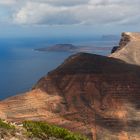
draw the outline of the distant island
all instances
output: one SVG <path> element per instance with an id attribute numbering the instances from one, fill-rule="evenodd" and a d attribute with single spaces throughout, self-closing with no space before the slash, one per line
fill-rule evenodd
<path id="1" fill-rule="evenodd" d="M 94 52 L 95 48 L 96 49 L 98 48 L 94 46 L 78 46 L 71 44 L 56 44 L 48 47 L 40 48 L 35 49 L 35 51 L 50 52 L 71 52 L 75 53 L 82 52 Z M 100 47 L 101 49 L 103 48 L 101 47 Z"/>
<path id="2" fill-rule="evenodd" d="M 78 48 L 78 47 L 71 44 L 57 44 L 52 46 L 41 48 L 36 49 L 34 50 L 41 51 L 54 51 L 57 52 L 55 51 L 60 52 L 75 52 Z"/>

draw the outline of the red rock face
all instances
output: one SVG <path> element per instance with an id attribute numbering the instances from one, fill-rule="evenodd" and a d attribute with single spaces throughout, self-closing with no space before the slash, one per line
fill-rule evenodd
<path id="1" fill-rule="evenodd" d="M 139 66 L 130 65 L 116 59 L 109 58 L 101 56 L 86 54 L 81 54 L 74 56 L 69 59 L 57 69 L 52 72 L 45 78 L 40 81 L 35 88 L 40 89 L 45 92 L 49 94 L 58 95 L 64 98 L 65 102 L 65 109 L 63 113 L 61 110 L 60 114 L 68 120 L 83 123 L 89 128 L 88 133 L 92 132 L 91 134 L 94 139 L 101 140 L 105 138 L 114 140 L 117 139 L 132 139 L 135 135 L 135 139 L 139 139 L 138 131 L 140 130 L 140 124 L 139 120 L 140 114 L 139 110 L 140 108 L 140 101 L 139 103 L 140 95 L 140 70 Z M 49 84 L 50 86 L 45 87 Z M 52 89 L 52 84 L 54 91 Z"/>
<path id="2" fill-rule="evenodd" d="M 79 132 L 86 135 L 91 139 L 96 140 L 139 140 L 140 136 L 140 100 L 140 67 L 135 65 L 128 64 L 118 59 L 107 57 L 91 54 L 84 53 L 80 53 L 70 57 L 61 65 L 56 69 L 38 81 L 38 83 L 34 86 L 33 90 L 28 93 L 13 97 L 1 102 L 0 103 L 0 115 L 1 117 L 11 121 L 21 121 L 29 119 L 34 120 L 45 120 L 50 123 L 65 127 L 71 130 Z"/>

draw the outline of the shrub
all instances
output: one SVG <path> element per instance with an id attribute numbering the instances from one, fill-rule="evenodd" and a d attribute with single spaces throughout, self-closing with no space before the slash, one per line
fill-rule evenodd
<path id="1" fill-rule="evenodd" d="M 64 140 L 88 140 L 88 138 L 86 138 L 86 137 L 79 134 L 74 133 L 69 131 L 69 130 L 53 125 L 48 124 L 45 122 L 37 122 L 29 121 L 25 121 L 23 124 L 23 126 L 27 131 L 29 135 L 29 136 L 33 137 L 37 137 L 43 139 L 45 139 L 49 137 L 53 137 L 60 138 Z"/>
<path id="2" fill-rule="evenodd" d="M 8 123 L 6 123 L 0 119 L 0 128 L 7 129 L 9 130 L 10 128 L 12 130 L 16 128 L 12 125 Z"/>

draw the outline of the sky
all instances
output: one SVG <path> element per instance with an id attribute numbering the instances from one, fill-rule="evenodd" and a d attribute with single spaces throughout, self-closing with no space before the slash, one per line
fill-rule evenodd
<path id="1" fill-rule="evenodd" d="M 82 0 L 0 0 L 0 37 L 39 37 L 48 36 L 52 37 L 65 36 L 88 36 L 104 34 L 119 34 L 122 32 L 128 31 L 135 32 L 139 32 L 140 20 L 140 13 L 139 15 L 140 8 L 140 0 Z"/>

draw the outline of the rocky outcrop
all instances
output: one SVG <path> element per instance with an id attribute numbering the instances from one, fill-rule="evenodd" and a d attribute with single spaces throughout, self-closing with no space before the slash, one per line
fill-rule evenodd
<path id="1" fill-rule="evenodd" d="M 111 57 L 117 58 L 122 60 L 130 64 L 140 65 L 140 54 L 139 56 L 140 52 L 140 33 L 136 33 L 124 32 L 126 33 L 122 33 L 122 37 L 120 41 L 119 45 L 113 52 L 110 56 Z"/>
<path id="2" fill-rule="evenodd" d="M 114 46 L 111 51 L 111 54 L 117 51 L 119 47 L 120 46 Z"/>

